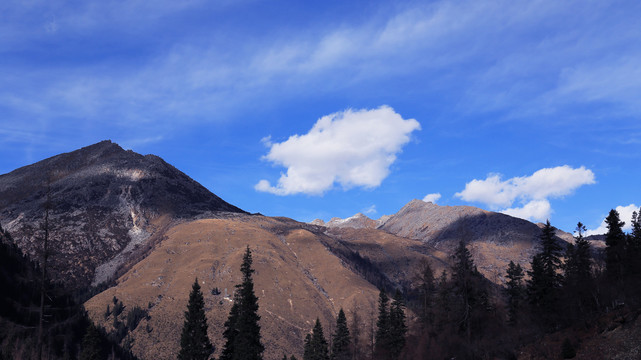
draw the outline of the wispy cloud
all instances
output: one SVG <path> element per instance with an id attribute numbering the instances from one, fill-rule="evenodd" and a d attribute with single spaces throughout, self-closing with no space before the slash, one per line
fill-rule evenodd
<path id="1" fill-rule="evenodd" d="M 641 111 L 636 101 L 641 93 L 641 47 L 637 39 L 641 37 L 641 28 L 635 25 L 634 11 L 619 12 L 614 5 L 596 2 L 531 1 L 525 4 L 502 0 L 490 2 L 477 1 L 414 3 L 382 10 L 360 21 L 340 17 L 303 29 L 276 28 L 263 33 L 228 29 L 223 37 L 213 26 L 189 27 L 193 13 L 210 13 L 213 18 L 244 10 L 242 2 L 177 1 L 80 2 L 73 8 L 42 1 L 28 2 L 9 1 L 0 5 L 7 21 L 0 23 L 0 49 L 13 49 L 2 54 L 12 60 L 0 65 L 0 75 L 5 91 L 0 91 L 0 104 L 22 120 L 37 115 L 43 120 L 90 121 L 141 130 L 152 120 L 167 132 L 186 123 L 215 122 L 244 114 L 248 102 L 258 107 L 320 92 L 336 92 L 347 87 L 367 84 L 362 93 L 384 88 L 389 77 L 406 76 L 425 79 L 422 93 L 452 92 L 459 103 L 450 105 L 463 116 L 497 110 L 503 118 L 525 118 L 540 121 L 539 116 L 571 104 L 604 101 L 636 114 Z M 63 56 L 42 61 L 40 52 L 61 49 Z M 167 25 L 178 23 L 183 27 L 181 34 Z M 640 9 L 641 5 L 629 3 L 629 7 Z M 112 49 L 101 54 L 100 48 Z"/>

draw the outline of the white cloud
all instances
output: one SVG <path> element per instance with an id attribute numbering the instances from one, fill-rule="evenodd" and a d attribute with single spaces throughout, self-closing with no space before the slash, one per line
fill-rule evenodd
<path id="1" fill-rule="evenodd" d="M 454 195 L 466 201 L 484 203 L 494 210 L 505 209 L 501 212 L 526 219 L 542 221 L 547 219 L 552 211 L 548 198 L 562 197 L 568 195 L 581 186 L 595 183 L 595 177 L 592 171 L 583 167 L 574 169 L 567 165 L 557 167 L 540 169 L 530 176 L 516 177 L 503 181 L 500 174 L 491 174 L 484 180 L 475 179 L 465 185 L 465 189 Z M 520 207 L 511 207 L 517 201 L 524 205 Z"/>
<path id="2" fill-rule="evenodd" d="M 362 211 L 365 214 L 373 214 L 377 213 L 376 205 L 372 205 Z"/>
<path id="3" fill-rule="evenodd" d="M 441 198 L 441 194 L 439 193 L 432 193 L 427 195 L 423 198 L 424 203 L 425 202 L 431 202 L 435 204 L 436 204 L 439 199 Z"/>
<path id="4" fill-rule="evenodd" d="M 261 180 L 255 186 L 256 190 L 282 195 L 287 195 L 301 193 L 319 195 L 330 189 L 337 183 L 346 189 L 356 186 L 371 188 L 377 187 L 389 175 L 389 167 L 395 160 L 403 145 L 409 142 L 411 132 L 420 129 L 420 124 L 414 119 L 404 119 L 390 107 L 382 106 L 376 109 L 348 110 L 328 115 L 319 119 L 307 134 L 290 136 L 288 140 L 280 143 L 271 143 L 269 153 L 262 158 L 287 168 L 287 172 L 281 175 L 276 186 L 272 186 L 267 180 Z"/>
<path id="5" fill-rule="evenodd" d="M 512 216 L 524 219 L 539 221 L 543 221 L 549 219 L 551 212 L 551 206 L 548 200 L 544 199 L 545 200 L 533 200 L 527 203 L 523 206 L 519 208 L 510 208 L 500 211 L 503 213 Z"/>
<path id="6" fill-rule="evenodd" d="M 631 231 L 631 221 L 633 212 L 639 212 L 639 206 L 632 204 L 625 206 L 617 206 L 615 210 L 619 213 L 620 220 L 625 222 L 623 229 L 625 231 Z M 586 232 L 585 236 L 593 235 L 606 234 L 608 230 L 605 220 L 603 220 L 599 227 L 595 229 L 591 229 Z M 602 217 L 605 219 L 606 216 Z"/>

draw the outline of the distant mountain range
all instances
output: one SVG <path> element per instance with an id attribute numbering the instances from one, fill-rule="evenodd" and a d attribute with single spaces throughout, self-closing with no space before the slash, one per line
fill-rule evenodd
<path id="1" fill-rule="evenodd" d="M 281 359 L 284 352 L 301 358 L 302 342 L 317 316 L 328 330 L 340 308 L 344 308 L 350 319 L 355 311 L 368 320 L 375 312 L 379 288 L 412 290 L 419 263 L 429 261 L 438 273 L 450 266 L 452 250 L 459 241 L 467 243 L 482 274 L 496 284 L 502 284 L 507 263 L 514 260 L 527 268 L 539 241 L 540 225 L 506 215 L 467 206 L 444 206 L 413 200 L 395 214 L 374 221 L 361 213 L 346 219 L 335 218 L 326 223 L 318 220 L 308 224 L 286 218 L 251 215 L 223 200 L 157 156 L 135 154 L 107 140 L 75 151 L 53 157 L 0 176 L 0 222 L 12 235 L 19 247 L 38 262 L 41 252 L 46 199 L 50 198 L 49 231 L 53 243 L 50 259 L 52 278 L 79 290 L 113 279 L 108 288 L 84 304 L 93 320 L 109 329 L 114 325 L 104 313 L 114 296 L 123 301 L 126 307 L 140 306 L 149 310 L 150 317 L 131 332 L 132 350 L 143 359 L 175 359 L 179 344 L 179 333 L 190 287 L 197 276 L 204 292 L 211 339 L 218 349 L 222 346 L 222 327 L 231 306 L 234 286 L 240 279 L 239 267 L 245 247 L 249 244 L 254 256 L 256 290 L 259 301 L 267 359 Z M 558 231 L 559 243 L 571 241 L 572 235 Z"/>

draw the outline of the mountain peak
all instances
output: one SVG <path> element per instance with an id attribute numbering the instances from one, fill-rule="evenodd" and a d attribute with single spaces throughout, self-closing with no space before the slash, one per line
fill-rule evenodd
<path id="1" fill-rule="evenodd" d="M 0 177 L 0 220 L 11 233 L 23 251 L 37 257 L 39 247 L 37 239 L 40 235 L 40 224 L 44 216 L 43 205 L 47 197 L 47 187 L 53 206 L 50 212 L 50 232 L 56 247 L 63 253 L 54 258 L 59 271 L 54 273 L 72 283 L 81 285 L 92 279 L 94 283 L 107 279 L 122 265 L 135 248 L 145 243 L 159 227 L 158 219 L 182 219 L 225 212 L 244 213 L 244 211 L 226 202 L 186 175 L 155 155 L 141 155 L 130 150 L 123 150 L 118 144 L 106 140 L 68 153 L 64 153 L 15 170 Z M 87 259 L 79 266 L 72 266 L 73 261 L 79 258 Z M 117 263 L 109 263 L 109 270 L 100 267 L 115 258 Z"/>

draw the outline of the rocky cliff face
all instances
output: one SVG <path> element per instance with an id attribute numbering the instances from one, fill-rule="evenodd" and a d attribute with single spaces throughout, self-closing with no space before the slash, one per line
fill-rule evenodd
<path id="1" fill-rule="evenodd" d="M 41 259 L 44 230 L 45 204 L 49 198 L 50 269 L 52 277 L 74 287 L 82 287 L 92 283 L 96 284 L 108 279 L 155 234 L 171 221 L 206 214 L 216 214 L 222 212 L 242 213 L 240 209 L 227 203 L 181 172 L 154 155 L 142 155 L 128 151 L 109 141 L 104 141 L 75 151 L 55 156 L 0 176 L 0 222 L 12 235 L 19 247 L 35 259 Z"/>

